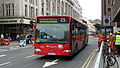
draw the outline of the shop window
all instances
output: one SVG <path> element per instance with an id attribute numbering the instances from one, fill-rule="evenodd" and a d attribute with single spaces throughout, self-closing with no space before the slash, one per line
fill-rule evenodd
<path id="1" fill-rule="evenodd" d="M 120 27 L 120 22 L 117 22 L 117 27 Z"/>

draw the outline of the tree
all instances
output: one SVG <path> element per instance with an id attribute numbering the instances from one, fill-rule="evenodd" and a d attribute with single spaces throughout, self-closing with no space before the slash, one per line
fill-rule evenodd
<path id="1" fill-rule="evenodd" d="M 100 24 L 96 24 L 94 25 L 97 30 L 99 30 L 100 29 L 102 25 Z"/>

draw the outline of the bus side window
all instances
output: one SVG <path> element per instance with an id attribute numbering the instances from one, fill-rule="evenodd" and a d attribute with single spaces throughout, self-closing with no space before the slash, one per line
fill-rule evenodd
<path id="1" fill-rule="evenodd" d="M 84 35 L 84 30 L 82 29 L 80 29 L 79 33 L 80 31 L 80 35 Z"/>

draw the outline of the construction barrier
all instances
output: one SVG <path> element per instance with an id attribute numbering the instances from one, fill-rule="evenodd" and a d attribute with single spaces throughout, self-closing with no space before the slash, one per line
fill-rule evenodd
<path id="1" fill-rule="evenodd" d="M 10 40 L 9 39 L 1 38 L 0 39 L 0 45 L 9 45 L 10 44 Z"/>
<path id="2" fill-rule="evenodd" d="M 104 44 L 104 41 L 102 41 L 102 42 L 99 53 L 98 54 L 95 64 L 94 68 L 103 68 L 103 64 L 102 61 L 103 63 L 102 52 Z"/>

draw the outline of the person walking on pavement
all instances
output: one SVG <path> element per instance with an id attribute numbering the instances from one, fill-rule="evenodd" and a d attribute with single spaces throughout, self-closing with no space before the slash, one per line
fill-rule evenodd
<path id="1" fill-rule="evenodd" d="M 117 55 L 120 56 L 120 31 L 116 33 L 118 34 L 116 35 L 115 36 L 115 44 L 117 52 Z"/>
<path id="2" fill-rule="evenodd" d="M 1 38 L 4 38 L 4 36 L 5 35 L 1 34 Z"/>
<path id="3" fill-rule="evenodd" d="M 17 34 L 16 39 L 18 42 L 19 40 L 19 36 L 20 38 L 19 34 Z"/>

